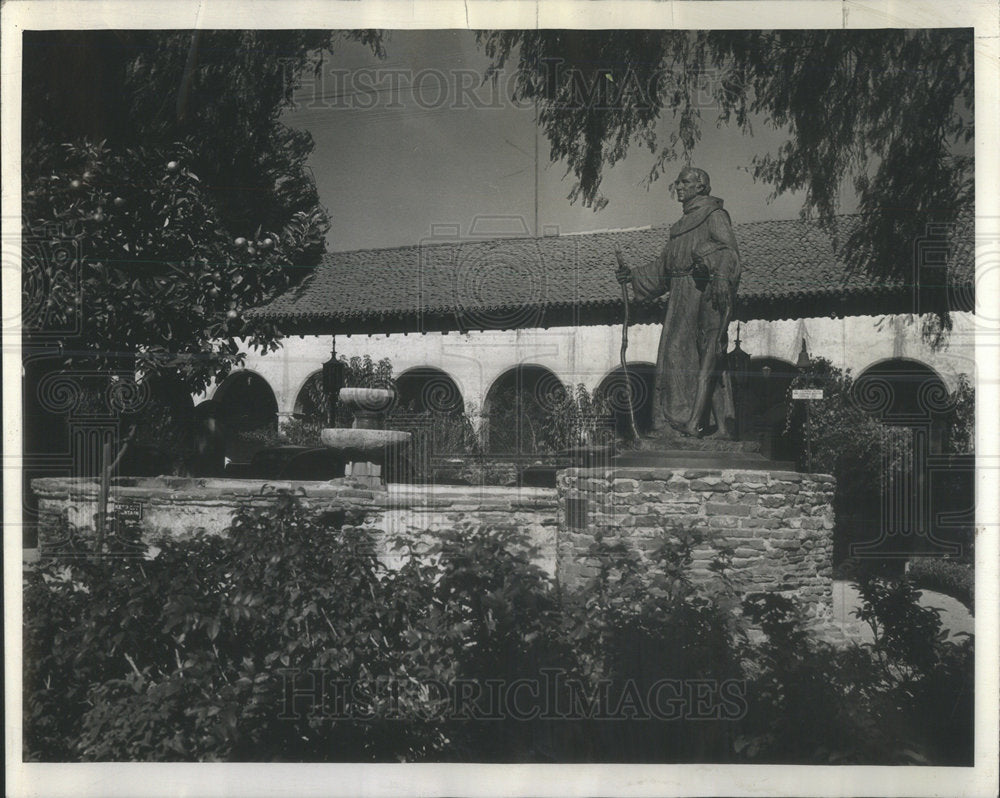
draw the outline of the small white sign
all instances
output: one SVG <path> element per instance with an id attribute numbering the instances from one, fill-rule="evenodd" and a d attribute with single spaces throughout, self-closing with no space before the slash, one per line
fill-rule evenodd
<path id="1" fill-rule="evenodd" d="M 793 400 L 804 400 L 823 399 L 824 397 L 823 389 L 793 389 L 792 394 Z"/>

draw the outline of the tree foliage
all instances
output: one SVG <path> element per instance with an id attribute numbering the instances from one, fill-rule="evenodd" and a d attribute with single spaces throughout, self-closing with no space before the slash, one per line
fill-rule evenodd
<path id="1" fill-rule="evenodd" d="M 922 276 L 914 273 L 914 245 L 938 224 L 970 223 L 973 203 L 973 43 L 971 29 L 940 30 L 802 31 L 488 31 L 477 35 L 496 73 L 512 63 L 516 76 L 515 99 L 537 102 L 538 122 L 551 144 L 551 160 L 564 162 L 576 180 L 570 196 L 598 209 L 608 201 L 600 192 L 603 168 L 621 161 L 636 143 L 655 155 L 648 180 L 656 180 L 670 162 L 692 163 L 704 123 L 729 124 L 750 135 L 756 120 L 788 134 L 776 152 L 758 154 L 748 166 L 755 179 L 771 185 L 774 195 L 801 191 L 806 214 L 816 211 L 824 222 L 833 223 L 842 189 L 850 182 L 858 196 L 861 224 L 846 233 L 846 252 L 853 266 L 904 280 Z M 665 142 L 656 128 L 665 117 L 673 120 Z"/>
<path id="2" fill-rule="evenodd" d="M 242 312 L 285 286 L 319 260 L 329 222 L 306 163 L 313 144 L 309 132 L 290 129 L 279 120 L 304 70 L 318 66 L 317 56 L 345 36 L 365 43 L 381 54 L 380 38 L 374 32 L 256 31 L 39 31 L 25 33 L 23 92 L 24 287 L 26 307 L 37 299 L 44 309 L 25 314 L 25 328 L 36 345 L 58 344 L 77 366 L 83 359 L 102 367 L 119 352 L 138 352 L 140 370 L 149 373 L 173 368 L 193 392 L 240 361 L 233 338 L 246 336 L 252 346 L 270 346 L 280 334 L 274 327 L 244 321 Z"/>
<path id="3" fill-rule="evenodd" d="M 848 555 L 852 543 L 872 543 L 871 535 L 883 529 L 882 505 L 886 492 L 903 491 L 916 470 L 928 467 L 917 459 L 914 427 L 880 420 L 864 396 L 865 383 L 823 358 L 816 358 L 788 384 L 785 432 L 799 447 L 798 467 L 803 470 L 834 475 L 836 483 L 833 505 L 835 513 L 834 554 L 835 562 Z M 944 400 L 935 416 L 946 425 L 941 441 L 943 454 L 968 456 L 973 450 L 975 390 L 964 376 Z M 974 490 L 965 467 L 953 459 L 954 468 L 940 473 L 927 489 L 935 512 L 959 512 L 963 502 L 973 502 Z M 934 521 L 932 529 L 945 539 L 971 547 L 973 530 Z M 791 391 L 802 388 L 823 389 L 822 400 L 792 400 Z M 916 539 L 908 544 L 918 551 Z M 880 568 L 892 559 L 875 563 Z M 932 416 L 925 418 L 929 430 Z"/>
<path id="4" fill-rule="evenodd" d="M 236 245 L 224 228 L 198 174 L 188 167 L 190 151 L 180 143 L 167 151 L 157 148 L 130 148 L 117 153 L 104 144 L 51 145 L 33 152 L 37 169 L 24 204 L 25 221 L 43 237 L 48 231 L 52 248 L 61 247 L 67 258 L 51 258 L 37 237 L 25 250 L 23 278 L 45 297 L 34 320 L 41 332 L 58 333 L 68 366 L 110 367 L 126 354 L 135 354 L 139 370 L 149 375 L 168 371 L 181 376 L 192 389 L 202 388 L 211 377 L 223 377 L 238 360 L 237 336 L 261 347 L 274 343 L 274 327 L 243 321 L 242 312 L 289 283 L 284 267 L 289 258 L 279 233 L 262 232 L 260 248 Z"/>

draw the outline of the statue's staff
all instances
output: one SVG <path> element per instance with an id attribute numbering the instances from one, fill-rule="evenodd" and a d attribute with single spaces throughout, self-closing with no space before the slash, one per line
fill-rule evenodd
<path id="1" fill-rule="evenodd" d="M 622 340 L 620 352 L 621 367 L 625 381 L 626 394 L 631 430 L 634 440 L 639 442 L 640 438 L 637 428 L 632 398 L 632 392 L 630 376 L 627 367 L 626 356 L 628 344 L 628 330 L 630 322 L 629 315 L 629 300 L 626 280 L 619 279 L 621 287 L 624 309 L 624 315 L 622 333 Z M 619 274 L 630 274 L 629 270 L 625 263 L 620 249 L 616 247 L 615 253 L 619 266 Z"/>

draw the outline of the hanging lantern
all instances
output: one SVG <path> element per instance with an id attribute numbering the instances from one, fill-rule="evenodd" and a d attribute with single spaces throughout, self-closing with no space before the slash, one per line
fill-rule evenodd
<path id="1" fill-rule="evenodd" d="M 808 370 L 811 365 L 811 360 L 807 350 L 805 338 L 803 336 L 801 349 L 796 364 L 797 368 L 803 371 Z"/>
<path id="2" fill-rule="evenodd" d="M 736 438 L 742 439 L 747 425 L 746 421 L 749 405 L 749 379 L 751 364 L 751 356 L 741 348 L 741 324 L 737 322 L 737 335 L 734 348 L 728 355 L 728 368 L 733 381 L 733 389 L 737 423 Z"/>
<path id="3" fill-rule="evenodd" d="M 737 336 L 735 341 L 734 348 L 728 355 L 729 361 L 729 369 L 739 383 L 745 384 L 749 376 L 751 365 L 751 356 L 741 348 L 741 324 L 737 323 Z"/>
<path id="4" fill-rule="evenodd" d="M 336 409 L 340 390 L 344 384 L 345 364 L 337 358 L 335 348 L 335 337 L 334 335 L 330 361 L 323 363 L 322 374 L 323 390 L 327 413 L 327 424 L 331 427 L 336 426 Z"/>

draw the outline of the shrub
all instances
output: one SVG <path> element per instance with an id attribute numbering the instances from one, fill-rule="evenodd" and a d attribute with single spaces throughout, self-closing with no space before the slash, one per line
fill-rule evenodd
<path id="1" fill-rule="evenodd" d="M 591 394 L 582 383 L 574 390 L 566 390 L 562 385 L 540 381 L 532 390 L 512 386 L 500 391 L 490 402 L 489 423 L 489 450 L 495 452 L 512 452 L 528 454 L 552 453 L 574 446 L 605 443 L 608 436 L 613 439 L 614 423 L 610 405 L 604 396 Z"/>
<path id="2" fill-rule="evenodd" d="M 320 436 L 323 425 L 319 422 L 307 419 L 292 418 L 282 421 L 277 429 L 265 427 L 238 433 L 238 437 L 261 448 L 288 445 L 313 446 L 321 446 Z"/>
<path id="3" fill-rule="evenodd" d="M 359 721 L 375 715 L 384 697 L 355 690 L 338 706 L 338 696 L 329 690 L 310 706 L 288 707 L 286 688 L 314 672 L 353 684 L 372 684 L 376 678 L 404 678 L 411 647 L 400 634 L 412 624 L 396 617 L 386 620 L 393 607 L 384 590 L 388 586 L 369 533 L 353 525 L 352 518 L 311 515 L 292 495 L 282 494 L 274 507 L 247 505 L 238 510 L 227 536 L 162 541 L 154 557 L 47 563 L 29 576 L 25 591 L 26 638 L 26 754 L 38 760 L 244 760 L 248 759 L 369 760 L 385 755 L 427 755 L 445 743 L 432 724 Z"/>
<path id="4" fill-rule="evenodd" d="M 836 478 L 834 559 L 837 564 L 855 554 L 852 544 L 874 544 L 885 535 L 881 505 L 883 490 L 904 490 L 916 463 L 912 431 L 909 427 L 882 423 L 865 409 L 857 394 L 857 385 L 851 374 L 833 366 L 829 361 L 817 357 L 808 369 L 794 379 L 789 388 L 823 388 L 824 400 L 811 403 L 807 414 L 803 402 L 789 401 L 785 432 L 803 444 L 799 464 L 803 469 L 832 474 Z M 942 442 L 945 452 L 955 455 L 972 453 L 974 449 L 974 429 L 975 391 L 964 375 L 947 403 L 948 411 L 938 416 L 947 426 Z M 959 464 L 957 457 L 955 473 L 940 471 L 926 486 L 932 503 L 931 518 L 941 515 L 963 516 L 973 502 L 968 464 Z M 936 537 L 968 547 L 972 545 L 972 529 L 955 528 L 955 519 L 932 530 Z M 923 539 L 912 538 L 905 544 L 909 547 L 918 547 Z M 805 451 L 807 440 L 811 451 L 808 463 Z M 868 550 L 866 556 L 875 557 L 879 552 Z M 901 488 L 892 484 L 897 480 L 903 480 Z"/>
<path id="5" fill-rule="evenodd" d="M 759 623 L 767 638 L 751 661 L 756 672 L 748 686 L 749 711 L 735 748 L 745 761 L 827 764 L 971 764 L 973 736 L 973 645 L 970 637 L 957 644 L 945 642 L 937 612 L 917 605 L 918 592 L 906 581 L 865 577 L 858 583 L 863 605 L 854 613 L 871 628 L 873 642 L 839 649 L 806 633 L 791 601 L 779 595 L 767 595 L 748 601 L 748 611 Z"/>
<path id="6" fill-rule="evenodd" d="M 750 652 L 752 667 L 747 687 L 748 711 L 734 744 L 737 755 L 743 761 L 823 764 L 852 763 L 869 756 L 877 762 L 887 755 L 883 739 L 877 733 L 861 734 L 873 724 L 859 687 L 873 681 L 870 660 L 858 648 L 842 651 L 807 634 L 793 601 L 779 594 L 766 594 L 748 598 L 745 609 L 763 631 L 766 640 Z"/>
<path id="7" fill-rule="evenodd" d="M 951 408 L 946 445 L 946 450 L 950 452 L 971 454 L 975 452 L 975 388 L 970 382 L 966 375 L 962 374 L 958 376 L 958 384 L 956 390 L 952 393 L 950 401 Z"/>
<path id="8" fill-rule="evenodd" d="M 692 582 L 691 561 L 699 533 L 669 529 L 643 552 L 608 534 L 598 535 L 587 556 L 594 575 L 577 589 L 560 586 L 540 569 L 524 533 L 506 524 L 488 528 L 459 527 L 396 543 L 399 568 L 384 566 L 369 528 L 351 514 L 310 512 L 294 493 L 279 492 L 268 502 L 249 502 L 236 512 L 228 535 L 161 541 L 143 556 L 47 560 L 25 574 L 24 756 L 28 760 L 487 761 L 902 763 L 968 764 L 972 749 L 972 641 L 945 642 L 936 613 L 919 607 L 911 583 L 861 579 L 862 618 L 872 629 L 873 643 L 836 649 L 806 631 L 790 599 L 775 594 L 752 597 L 743 608 L 765 637 L 753 643 L 728 578 L 728 552 L 721 552 L 708 582 Z"/>
<path id="9" fill-rule="evenodd" d="M 724 761 L 732 757 L 728 733 L 742 709 L 742 671 L 737 643 L 744 637 L 732 588 L 727 578 L 725 556 L 713 564 L 717 578 L 712 586 L 696 588 L 690 577 L 692 550 L 700 535 L 689 531 L 668 529 L 646 557 L 614 537 L 598 536 L 587 555 L 597 571 L 591 581 L 565 597 L 565 632 L 578 657 L 577 670 L 589 695 L 607 695 L 603 713 L 577 722 L 562 739 L 562 759 L 566 761 L 668 762 Z M 699 713 L 698 701 L 707 703 Z"/>

